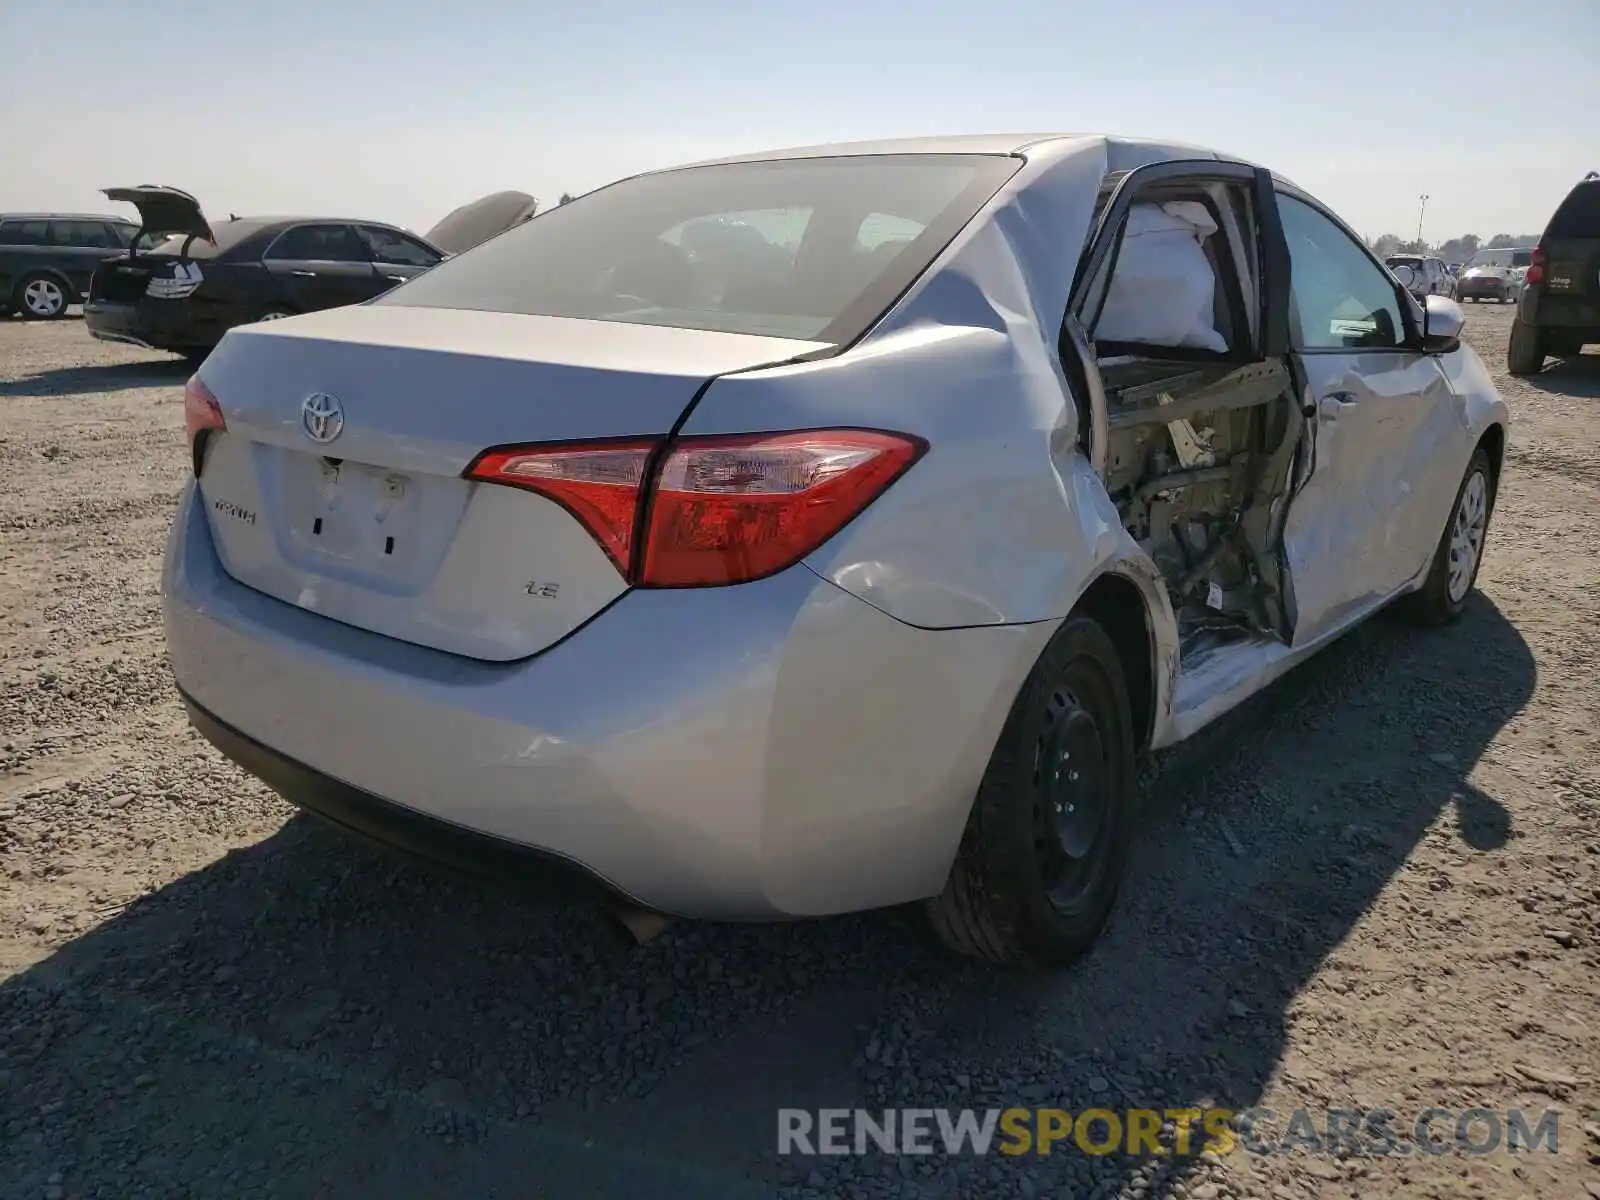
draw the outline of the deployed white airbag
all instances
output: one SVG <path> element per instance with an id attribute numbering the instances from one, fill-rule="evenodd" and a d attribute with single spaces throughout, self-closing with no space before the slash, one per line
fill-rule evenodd
<path id="1" fill-rule="evenodd" d="M 1214 311 L 1216 281 L 1214 270 L 1202 247 L 1203 240 L 1217 232 L 1217 227 L 1205 205 L 1195 202 L 1170 202 L 1166 204 L 1136 204 L 1131 207 L 1104 305 L 1094 332 L 1095 340 L 1226 351 L 1227 342 L 1215 328 Z"/>

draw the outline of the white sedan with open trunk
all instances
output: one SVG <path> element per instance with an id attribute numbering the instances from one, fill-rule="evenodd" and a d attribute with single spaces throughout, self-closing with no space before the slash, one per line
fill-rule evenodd
<path id="1" fill-rule="evenodd" d="M 578 879 L 631 910 L 720 920 L 799 917 L 921 901 L 953 947 L 994 960 L 1060 964 L 1086 949 L 1110 913 L 1133 828 L 1136 759 L 1193 733 L 1393 600 L 1430 623 L 1459 616 L 1475 581 L 1504 452 L 1507 413 L 1445 297 L 1416 302 L 1346 226 L 1306 193 L 1263 169 L 1189 146 L 1067 135 L 957 138 L 782 151 L 644 174 L 558 206 L 368 303 L 231 330 L 187 388 L 193 471 L 170 541 L 163 587 L 172 666 L 196 727 L 297 804 L 357 833 L 446 864 L 534 883 Z"/>

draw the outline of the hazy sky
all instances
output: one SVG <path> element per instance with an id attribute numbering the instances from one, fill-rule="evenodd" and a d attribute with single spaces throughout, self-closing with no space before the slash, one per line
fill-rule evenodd
<path id="1" fill-rule="evenodd" d="M 1416 233 L 1419 193 L 1428 192 L 1427 237 L 1539 230 L 1568 187 L 1600 161 L 1600 0 L 1343 0 L 1335 4 L 1272 0 L 984 0 L 978 3 L 808 0 L 804 4 L 601 0 L 565 4 L 334 0 L 180 3 L 176 0 L 0 0 L 0 208 L 118 211 L 97 188 L 160 181 L 197 193 L 209 213 L 312 212 L 386 219 L 423 231 L 453 206 L 502 187 L 527 190 L 546 202 L 648 167 L 764 147 L 887 136 L 1013 130 L 1113 131 L 1193 141 L 1269 165 L 1321 197 L 1364 233 Z"/>

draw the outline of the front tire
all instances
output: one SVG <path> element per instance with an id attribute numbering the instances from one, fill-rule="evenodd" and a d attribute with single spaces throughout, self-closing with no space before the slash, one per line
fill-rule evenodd
<path id="1" fill-rule="evenodd" d="M 1123 668 L 1110 638 L 1092 618 L 1069 617 L 1033 668 L 1014 703 L 982 781 L 944 891 L 925 906 L 935 933 L 956 952 L 996 963 L 1053 967 L 1067 965 L 1090 948 L 1110 915 L 1126 859 L 1133 821 L 1137 741 Z"/>
<path id="2" fill-rule="evenodd" d="M 64 283 L 54 275 L 35 273 L 25 276 L 19 280 L 13 293 L 12 302 L 25 320 L 53 320 L 65 317 L 70 301 L 70 295 Z"/>
<path id="3" fill-rule="evenodd" d="M 1436 626 L 1455 621 L 1464 611 L 1478 576 L 1495 497 L 1494 472 L 1487 453 L 1481 446 L 1474 451 L 1433 558 L 1430 571 L 1421 589 L 1402 600 L 1401 611 L 1419 625 Z"/>
<path id="4" fill-rule="evenodd" d="M 1514 318 L 1509 340 L 1507 354 L 1507 369 L 1510 374 L 1520 376 L 1534 375 L 1542 369 L 1546 353 L 1542 331 Z"/>

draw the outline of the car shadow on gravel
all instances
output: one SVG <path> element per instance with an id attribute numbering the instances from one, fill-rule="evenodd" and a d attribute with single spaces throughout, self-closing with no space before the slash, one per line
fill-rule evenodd
<path id="1" fill-rule="evenodd" d="M 1098 949 L 1075 968 L 1054 974 L 1002 972 L 950 960 L 904 911 L 772 926 L 678 925 L 644 948 L 624 947 L 608 917 L 589 909 L 549 909 L 392 862 L 303 819 L 152 894 L 0 987 L 0 1174 L 25 1194 L 139 1194 L 689 1196 L 993 1197 L 1109 1194 L 1138 1176 L 1151 1196 L 1200 1165 L 1187 1161 L 1087 1155 L 778 1157 L 778 1108 L 1250 1107 L 1281 1065 L 1290 1005 L 1335 951 L 1424 837 L 1451 840 L 1461 856 L 1492 852 L 1514 835 L 1505 811 L 1467 778 L 1494 735 L 1533 695 L 1534 663 L 1521 635 L 1480 595 L 1456 628 L 1418 633 L 1386 619 L 1369 623 L 1212 729 L 1149 766 L 1144 827 L 1119 910 Z"/>
<path id="2" fill-rule="evenodd" d="M 1591 398 L 1600 398 L 1600 354 L 1587 353 L 1577 356 L 1558 360 L 1548 365 L 1536 375 L 1520 377 L 1522 382 L 1537 390 L 1560 395 Z"/>
<path id="3" fill-rule="evenodd" d="M 147 361 L 49 369 L 11 380 L 0 380 L 0 397 L 42 397 L 56 395 L 89 395 L 142 388 L 167 388 L 183 382 L 195 369 L 189 361 L 178 357 L 166 357 Z"/>

